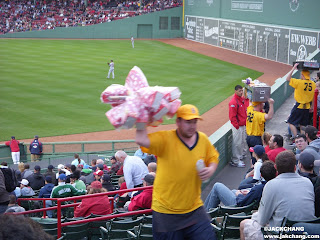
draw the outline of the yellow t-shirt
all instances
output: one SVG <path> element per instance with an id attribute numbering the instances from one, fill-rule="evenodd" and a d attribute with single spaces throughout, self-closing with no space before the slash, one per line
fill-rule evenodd
<path id="1" fill-rule="evenodd" d="M 291 78 L 289 85 L 295 88 L 294 95 L 295 100 L 299 103 L 300 103 L 298 107 L 300 109 L 310 109 L 310 104 L 312 101 L 314 97 L 314 91 L 316 87 L 316 84 L 311 80 L 306 80 Z"/>
<path id="2" fill-rule="evenodd" d="M 257 112 L 259 111 L 254 111 L 254 107 L 253 106 L 249 106 L 247 109 L 247 114 L 246 127 L 247 135 L 254 136 L 262 136 L 264 132 L 265 114 L 267 113 Z"/>
<path id="3" fill-rule="evenodd" d="M 176 132 L 176 130 L 170 130 L 168 131 L 161 131 L 149 134 L 150 145 L 149 149 L 141 147 L 142 151 L 144 152 L 153 154 L 157 156 L 157 171 L 153 190 L 152 209 L 158 212 L 168 214 L 181 214 L 188 213 L 198 208 L 203 205 L 201 198 L 201 182 L 196 167 L 196 163 L 199 159 L 203 159 L 207 167 L 211 163 L 218 163 L 219 153 L 211 143 L 206 135 L 202 132 L 198 132 L 198 138 L 196 143 L 191 149 L 181 141 Z"/>

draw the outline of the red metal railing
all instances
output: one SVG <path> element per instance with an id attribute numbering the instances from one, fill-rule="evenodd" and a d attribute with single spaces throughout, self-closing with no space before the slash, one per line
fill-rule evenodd
<path id="1" fill-rule="evenodd" d="M 32 210 L 16 213 L 9 213 L 15 215 L 21 215 L 33 213 L 42 212 L 44 217 L 46 216 L 46 210 L 52 210 L 57 209 L 57 237 L 60 238 L 61 236 L 61 228 L 65 226 L 78 224 L 96 221 L 107 220 L 118 217 L 134 216 L 132 215 L 151 213 L 152 211 L 151 209 L 141 210 L 123 213 L 116 214 L 88 219 L 79 220 L 70 222 L 62 223 L 61 220 L 61 208 L 75 207 L 81 203 L 75 201 L 98 196 L 111 195 L 118 194 L 122 194 L 128 192 L 143 190 L 153 188 L 153 186 L 148 186 L 146 187 L 140 187 L 131 189 L 127 189 L 115 191 L 101 193 L 85 195 L 63 198 L 22 198 L 18 199 L 18 205 L 22 201 L 26 200 L 35 201 L 43 201 L 44 208 Z M 50 200 L 57 201 L 57 206 L 51 207 L 45 207 L 45 200 Z M 111 207 L 112 212 L 113 210 L 113 206 L 114 198 L 109 196 L 110 201 L 112 202 Z M 74 201 L 74 203 L 62 205 L 62 203 L 68 201 Z"/>

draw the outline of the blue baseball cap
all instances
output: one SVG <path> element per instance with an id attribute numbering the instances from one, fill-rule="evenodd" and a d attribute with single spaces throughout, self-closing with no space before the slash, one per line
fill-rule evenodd
<path id="1" fill-rule="evenodd" d="M 66 178 L 67 178 L 65 174 L 61 173 L 63 174 L 60 174 L 58 178 L 61 180 L 66 180 Z"/>
<path id="2" fill-rule="evenodd" d="M 257 146 L 252 147 L 254 148 L 250 147 L 250 152 L 254 152 L 259 156 L 261 156 L 264 152 L 265 154 L 265 150 L 263 146 L 261 145 L 255 145 Z"/>

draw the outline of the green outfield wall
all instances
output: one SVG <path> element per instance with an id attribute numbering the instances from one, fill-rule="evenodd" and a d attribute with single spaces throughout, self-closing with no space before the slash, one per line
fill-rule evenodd
<path id="1" fill-rule="evenodd" d="M 291 65 L 294 61 L 307 59 L 315 50 L 319 49 L 320 43 L 320 18 L 317 10 L 320 6 L 320 1 L 316 0 L 303 1 L 299 0 L 267 0 L 196 0 L 186 0 L 184 15 L 184 36 L 186 39 L 208 44 L 267 59 Z"/>
<path id="2" fill-rule="evenodd" d="M 319 14 L 320 4 L 320 0 L 309 0 L 305 1 L 299 0 L 185 0 L 185 14 L 206 17 L 221 18 L 244 21 L 248 21 L 266 24 L 272 24 L 297 27 L 316 29 L 320 29 L 320 19 Z"/>
<path id="3" fill-rule="evenodd" d="M 63 38 L 84 39 L 118 39 L 129 38 L 132 36 L 135 38 L 146 38 L 150 39 L 169 38 L 173 38 L 182 37 L 183 30 L 181 26 L 182 22 L 182 7 L 179 7 L 170 9 L 134 17 L 89 26 L 79 27 L 57 28 L 53 30 L 36 31 L 13 33 L 2 35 L 0 37 L 5 38 L 58 38 L 65 39 Z"/>

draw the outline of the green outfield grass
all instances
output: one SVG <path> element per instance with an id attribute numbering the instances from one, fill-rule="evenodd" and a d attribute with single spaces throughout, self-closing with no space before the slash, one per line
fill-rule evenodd
<path id="1" fill-rule="evenodd" d="M 124 84 L 126 76 L 132 67 L 136 65 L 141 68 L 148 80 L 150 85 L 169 86 L 178 86 L 182 93 L 181 98 L 184 104 L 189 103 L 196 105 L 202 114 L 222 101 L 234 92 L 234 86 L 249 76 L 254 79 L 259 77 L 262 73 L 218 60 L 156 41 L 135 41 L 135 48 L 132 50 L 130 40 L 66 40 L 0 39 L 0 141 L 9 140 L 11 135 L 15 135 L 17 139 L 31 138 L 36 134 L 42 137 L 109 130 L 114 129 L 104 114 L 111 106 L 100 103 L 100 94 L 108 86 L 113 83 Z M 115 63 L 115 80 L 106 79 L 108 68 L 107 63 L 112 59 Z M 172 120 L 165 123 L 172 123 Z"/>

